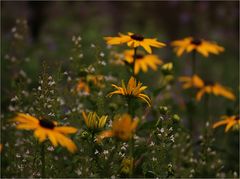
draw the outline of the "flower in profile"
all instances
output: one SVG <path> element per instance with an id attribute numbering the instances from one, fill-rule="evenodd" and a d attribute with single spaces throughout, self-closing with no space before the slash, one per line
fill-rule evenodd
<path id="1" fill-rule="evenodd" d="M 16 128 L 22 130 L 34 130 L 34 136 L 41 142 L 45 141 L 48 138 L 50 140 L 54 147 L 58 146 L 59 143 L 62 146 L 67 148 L 70 152 L 74 153 L 77 149 L 77 148 L 73 141 L 64 135 L 69 134 L 76 133 L 77 129 L 73 127 L 59 126 L 58 127 L 56 121 L 51 121 L 46 119 L 42 119 L 40 120 L 32 116 L 22 113 L 18 113 L 16 117 L 14 119 L 15 122 L 17 122 Z"/>
<path id="2" fill-rule="evenodd" d="M 126 88 L 124 81 L 122 81 L 122 87 L 114 84 L 111 85 L 115 88 L 116 88 L 116 91 L 114 91 L 108 94 L 109 98 L 110 97 L 115 94 L 118 94 L 129 97 L 134 97 L 139 98 L 145 101 L 148 105 L 148 106 L 152 106 L 150 105 L 151 101 L 150 98 L 146 95 L 142 93 L 147 87 L 148 86 L 142 86 L 142 83 L 138 82 L 138 84 L 136 80 L 134 77 L 131 77 Z"/>
<path id="3" fill-rule="evenodd" d="M 240 124 L 240 116 L 232 115 L 234 116 L 224 116 L 220 117 L 223 119 L 213 124 L 213 128 L 216 128 L 223 125 L 226 125 L 225 130 L 225 132 L 228 132 L 230 128 L 235 128 L 233 127 L 239 128 Z"/>
<path id="4" fill-rule="evenodd" d="M 111 137 L 115 137 L 124 141 L 126 141 L 132 138 L 134 132 L 137 126 L 139 120 L 137 119 L 132 120 L 131 116 L 128 114 L 124 114 L 120 116 L 119 116 L 113 121 L 112 128 L 111 130 L 107 130 L 100 133 L 97 139 L 99 141 L 100 141 L 105 138 Z"/>
<path id="5" fill-rule="evenodd" d="M 147 72 L 149 67 L 155 71 L 157 70 L 157 66 L 162 64 L 163 62 L 155 55 L 145 55 L 142 53 L 138 51 L 137 54 L 134 54 L 134 50 L 126 50 L 124 53 L 124 60 L 128 63 L 132 65 L 133 65 L 134 62 L 134 74 L 138 74 L 141 69 L 143 72 Z M 135 59 L 135 64 L 134 61 L 134 57 Z"/>
<path id="6" fill-rule="evenodd" d="M 177 40 L 172 42 L 171 44 L 174 48 L 175 53 L 176 51 L 177 56 L 181 56 L 184 52 L 189 53 L 193 51 L 194 50 L 201 54 L 205 57 L 208 57 L 209 55 L 209 53 L 216 54 L 216 55 L 224 51 L 224 48 L 220 46 L 214 42 L 207 41 L 203 39 L 199 39 L 191 37 L 188 37 L 181 40 Z"/>
<path id="7" fill-rule="evenodd" d="M 94 129 L 92 130 L 103 128 L 106 123 L 108 116 L 106 115 L 105 117 L 104 115 L 100 117 L 95 113 L 97 112 L 89 112 L 88 115 L 83 111 L 82 113 L 86 126 L 90 129 Z"/>
<path id="8" fill-rule="evenodd" d="M 197 75 L 193 75 L 192 77 L 186 76 L 179 77 L 179 81 L 183 83 L 183 88 L 186 89 L 193 87 L 196 88 L 200 88 L 204 86 L 204 83 L 202 79 Z"/>
<path id="9" fill-rule="evenodd" d="M 179 78 L 180 82 L 183 82 L 183 87 L 184 89 L 191 88 L 197 88 L 199 89 L 196 96 L 196 100 L 199 101 L 200 101 L 203 95 L 207 93 L 208 94 L 213 94 L 217 96 L 222 96 L 226 98 L 231 100 L 235 100 L 235 96 L 232 92 L 232 91 L 227 88 L 216 82 L 215 83 L 210 81 L 203 81 L 199 76 L 195 75 L 191 76 L 193 77 L 186 77 L 188 76 L 181 77 Z"/>
<path id="10" fill-rule="evenodd" d="M 128 46 L 132 48 L 135 48 L 141 46 L 149 53 L 151 54 L 152 52 L 151 46 L 154 47 L 160 48 L 165 46 L 165 44 L 161 42 L 157 41 L 157 39 L 155 38 L 146 38 L 143 36 L 139 34 L 135 34 L 130 32 L 129 31 L 127 35 L 121 33 L 120 32 L 118 37 L 107 37 L 103 38 L 107 41 L 107 44 L 112 45 L 117 45 L 127 43 Z"/>

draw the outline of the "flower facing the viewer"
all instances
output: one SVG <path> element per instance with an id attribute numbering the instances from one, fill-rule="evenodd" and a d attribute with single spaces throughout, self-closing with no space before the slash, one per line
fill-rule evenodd
<path id="1" fill-rule="evenodd" d="M 193 87 L 193 88 L 197 88 L 199 89 L 196 96 L 196 100 L 199 101 L 200 101 L 203 95 L 207 93 L 208 94 L 213 94 L 217 96 L 222 96 L 226 98 L 231 100 L 235 100 L 235 96 L 232 92 L 232 91 L 221 85 L 221 84 L 208 81 L 203 81 L 199 76 L 195 75 L 191 76 L 193 77 L 186 77 L 188 76 L 181 77 L 179 78 L 180 82 L 183 82 L 183 88 L 185 89 Z"/>
<path id="2" fill-rule="evenodd" d="M 105 39 L 109 45 L 117 45 L 127 43 L 128 46 L 132 48 L 135 48 L 141 46 L 149 53 L 152 53 L 151 45 L 153 47 L 160 48 L 165 46 L 165 44 L 161 42 L 157 41 L 157 39 L 155 38 L 146 38 L 143 36 L 139 34 L 135 34 L 130 32 L 129 31 L 127 35 L 121 33 L 120 32 L 118 37 L 105 37 Z"/>
<path id="3" fill-rule="evenodd" d="M 137 119 L 133 120 L 129 114 L 123 114 L 114 120 L 112 125 L 112 129 L 110 130 L 103 131 L 103 132 L 99 134 L 98 138 L 98 142 L 99 141 L 105 138 L 111 137 L 115 137 L 124 141 L 126 141 L 130 139 L 132 137 L 135 130 L 137 126 L 139 120 Z"/>
<path id="4" fill-rule="evenodd" d="M 89 112 L 88 115 L 84 112 L 82 112 L 83 117 L 86 125 L 89 129 L 98 129 L 103 128 L 106 123 L 108 116 L 104 116 L 104 115 L 100 117 L 95 113 L 97 112 Z"/>
<path id="5" fill-rule="evenodd" d="M 127 85 L 127 88 L 124 82 L 123 80 L 122 82 L 122 86 L 118 86 L 114 84 L 111 85 L 115 88 L 116 88 L 116 90 L 108 94 L 109 98 L 110 97 L 115 94 L 119 94 L 125 96 L 134 97 L 139 98 L 143 100 L 150 106 L 151 101 L 149 97 L 145 94 L 141 93 L 148 87 L 146 86 L 142 86 L 142 83 L 138 82 L 138 84 L 136 80 L 134 77 L 131 77 Z"/>
<path id="6" fill-rule="evenodd" d="M 159 64 L 160 66 L 163 62 L 155 55 L 144 55 L 143 53 L 139 52 L 136 53 L 138 54 L 134 54 L 134 50 L 126 50 L 124 53 L 124 60 L 128 63 L 132 65 L 134 64 L 134 70 L 134 74 L 138 74 L 141 69 L 143 72 L 147 72 L 149 67 L 150 68 L 153 69 L 155 71 L 156 71 Z M 134 58 L 135 60 L 135 64 L 134 62 Z"/>
<path id="7" fill-rule="evenodd" d="M 224 48 L 220 46 L 214 42 L 207 41 L 203 39 L 196 39 L 192 37 L 188 37 L 180 40 L 173 41 L 171 44 L 174 48 L 175 53 L 176 51 L 177 56 L 181 56 L 184 52 L 189 53 L 193 51 L 194 50 L 201 54 L 205 57 L 208 57 L 209 55 L 209 53 L 216 54 L 216 55 L 224 51 Z"/>
<path id="8" fill-rule="evenodd" d="M 237 129 L 240 125 L 240 117 L 235 115 L 231 116 L 224 116 L 220 117 L 223 119 L 213 124 L 213 128 L 216 128 L 223 125 L 226 125 L 225 130 L 225 132 L 228 132 L 230 128 L 236 127 Z"/>
<path id="9" fill-rule="evenodd" d="M 66 134 L 72 134 L 77 132 L 77 129 L 73 127 L 59 126 L 58 127 L 56 121 L 51 121 L 46 119 L 42 119 L 40 120 L 32 116 L 22 113 L 18 113 L 16 117 L 14 119 L 15 122 L 17 122 L 16 128 L 22 130 L 33 130 L 34 132 L 34 136 L 41 142 L 45 141 L 48 138 L 50 140 L 54 147 L 58 146 L 59 143 L 62 146 L 67 148 L 70 152 L 74 153 L 77 149 L 77 148 L 73 141 L 67 137 L 66 138 Z"/>

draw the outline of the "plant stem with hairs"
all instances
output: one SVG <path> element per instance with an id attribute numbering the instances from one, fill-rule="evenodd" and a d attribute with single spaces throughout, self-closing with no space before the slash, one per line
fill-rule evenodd
<path id="1" fill-rule="evenodd" d="M 129 97 L 127 97 L 128 108 L 128 112 L 131 116 L 133 120 L 135 114 L 134 109 L 133 98 Z M 129 148 L 130 152 L 130 156 L 134 159 L 133 155 L 134 151 L 134 136 L 132 136 L 130 143 L 130 150 Z M 130 177 L 132 177 L 134 168 L 134 163 L 133 161 L 133 165 L 130 172 Z"/>
<path id="2" fill-rule="evenodd" d="M 45 144 L 44 141 L 41 145 L 41 165 L 42 163 L 41 170 L 41 177 L 44 178 L 45 178 Z"/>

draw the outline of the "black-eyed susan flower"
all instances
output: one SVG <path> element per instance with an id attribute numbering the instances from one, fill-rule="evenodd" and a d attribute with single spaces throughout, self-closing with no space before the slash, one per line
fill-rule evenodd
<path id="1" fill-rule="evenodd" d="M 148 87 L 146 86 L 142 86 L 142 83 L 138 82 L 138 84 L 136 80 L 134 77 L 131 77 L 126 88 L 124 81 L 122 81 L 122 87 L 114 84 L 111 85 L 115 88 L 116 88 L 116 91 L 114 91 L 108 94 L 109 98 L 110 97 L 115 94 L 118 94 L 129 97 L 134 97 L 139 98 L 143 100 L 150 106 L 151 101 L 149 97 L 145 94 L 141 93 Z"/>
<path id="2" fill-rule="evenodd" d="M 124 53 L 124 60 L 128 63 L 132 65 L 134 64 L 134 70 L 134 74 L 138 74 L 141 69 L 143 72 L 147 72 L 149 67 L 150 68 L 154 70 L 155 71 L 156 71 L 159 64 L 160 66 L 163 62 L 155 55 L 144 55 L 144 53 L 138 51 L 136 55 L 134 52 L 134 50 L 126 50 Z M 135 60 L 135 64 L 134 62 L 134 58 Z"/>
<path id="3" fill-rule="evenodd" d="M 157 41 L 157 39 L 155 38 L 146 38 L 143 36 L 139 34 L 135 34 L 130 32 L 129 31 L 127 35 L 121 33 L 120 32 L 118 37 L 105 37 L 105 39 L 109 45 L 117 45 L 127 43 L 128 46 L 132 48 L 135 48 L 141 46 L 149 53 L 152 53 L 151 45 L 153 47 L 160 48 L 165 46 L 165 44 L 161 42 Z"/>
<path id="4" fill-rule="evenodd" d="M 192 37 L 188 37 L 180 40 L 173 41 L 171 44 L 174 48 L 175 53 L 176 51 L 177 56 L 181 56 L 184 52 L 189 53 L 195 50 L 196 51 L 201 54 L 205 57 L 209 57 L 209 53 L 216 54 L 216 55 L 224 51 L 224 48 L 220 46 L 214 42 L 207 41 L 203 39 L 197 39 Z"/>
<path id="5" fill-rule="evenodd" d="M 240 124 L 240 117 L 235 115 L 231 116 L 222 116 L 221 119 L 223 119 L 213 124 L 213 128 L 216 128 L 223 125 L 226 125 L 225 130 L 225 132 L 227 132 L 232 128 L 237 127 L 235 128 L 239 128 Z"/>
<path id="6" fill-rule="evenodd" d="M 111 130 L 107 130 L 100 133 L 97 139 L 99 141 L 100 141 L 105 138 L 111 137 L 115 137 L 124 141 L 126 141 L 132 138 L 134 132 L 137 126 L 139 120 L 137 119 L 132 119 L 130 115 L 128 114 L 124 114 L 120 116 L 119 116 L 113 121 L 112 128 Z"/>
<path id="7" fill-rule="evenodd" d="M 82 114 L 86 125 L 89 129 L 98 129 L 103 128 L 106 123 L 108 116 L 106 115 L 101 116 L 101 117 L 96 114 L 96 112 L 89 112 L 87 115 L 83 110 Z"/>
<path id="8" fill-rule="evenodd" d="M 77 129 L 73 127 L 61 126 L 57 126 L 57 124 L 55 121 L 51 121 L 46 119 L 42 119 L 40 120 L 32 116 L 22 113 L 18 113 L 16 117 L 14 119 L 15 122 L 17 122 L 16 128 L 22 130 L 33 130 L 34 132 L 34 136 L 41 142 L 45 141 L 48 138 L 55 148 L 59 144 L 64 147 L 66 147 L 69 151 L 73 153 L 78 149 L 72 140 L 65 136 L 67 134 L 72 134 L 77 132 Z"/>
<path id="9" fill-rule="evenodd" d="M 226 98 L 231 100 L 235 100 L 235 96 L 230 89 L 227 88 L 216 82 L 204 81 L 198 76 L 196 75 L 191 76 L 193 77 L 186 77 L 188 76 L 181 77 L 179 78 L 180 82 L 183 82 L 183 87 L 184 89 L 191 88 L 198 88 L 198 91 L 196 96 L 196 100 L 199 101 L 200 101 L 202 97 L 205 93 L 209 94 L 213 94 L 217 96 L 222 96 Z"/>

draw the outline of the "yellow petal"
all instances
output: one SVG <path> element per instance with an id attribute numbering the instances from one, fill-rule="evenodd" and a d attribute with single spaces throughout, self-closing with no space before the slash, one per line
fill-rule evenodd
<path id="1" fill-rule="evenodd" d="M 56 127 L 53 129 L 63 134 L 70 134 L 78 132 L 77 131 L 77 129 L 73 127 L 63 126 L 59 127 Z"/>

